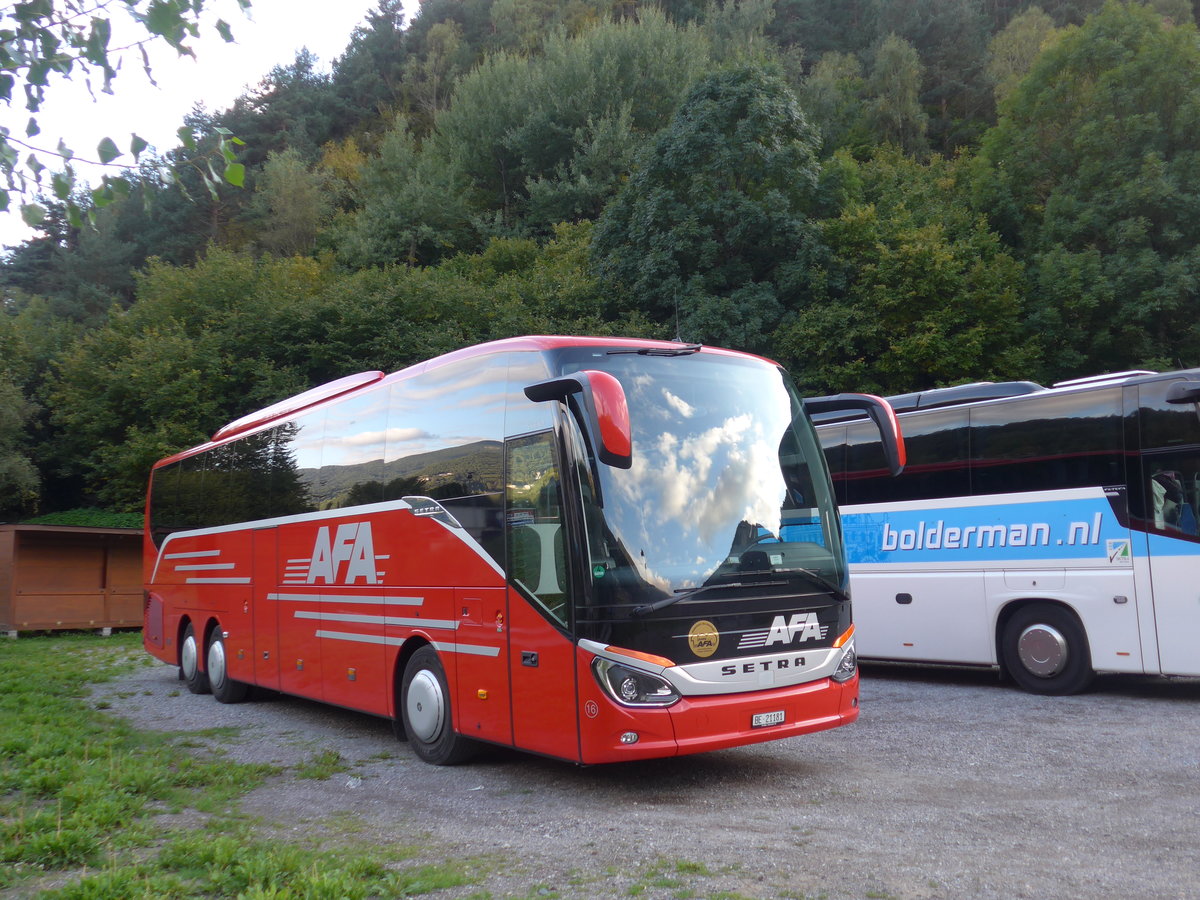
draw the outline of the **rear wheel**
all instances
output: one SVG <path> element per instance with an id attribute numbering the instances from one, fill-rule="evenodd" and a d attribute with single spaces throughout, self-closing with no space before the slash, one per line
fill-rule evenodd
<path id="1" fill-rule="evenodd" d="M 1063 695 L 1077 693 L 1085 689 L 1094 677 L 1086 634 L 1078 618 L 1070 611 L 1052 604 L 1038 603 L 1021 608 L 1006 622 L 1001 639 L 1001 651 L 1006 670 L 1019 687 L 1032 693 L 1047 695 Z"/>
<path id="2" fill-rule="evenodd" d="M 189 621 L 185 628 L 180 646 L 180 677 L 185 683 L 190 692 L 196 694 L 203 694 L 210 692 L 210 684 L 208 676 L 199 669 L 200 649 L 193 626 Z"/>
<path id="3" fill-rule="evenodd" d="M 213 632 L 207 655 L 208 676 L 213 696 L 221 703 L 236 703 L 245 699 L 248 691 L 248 685 L 231 679 L 228 675 L 226 649 L 222 632 L 218 629 Z"/>
<path id="4" fill-rule="evenodd" d="M 436 765 L 453 765 L 464 761 L 472 755 L 475 749 L 474 743 L 453 731 L 450 697 L 444 671 L 436 652 L 431 646 L 424 646 L 415 652 L 406 666 L 402 685 L 401 708 L 404 730 L 415 753 L 424 761 Z"/>

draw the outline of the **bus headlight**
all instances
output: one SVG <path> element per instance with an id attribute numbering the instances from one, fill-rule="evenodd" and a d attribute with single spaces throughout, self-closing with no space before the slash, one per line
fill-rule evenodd
<path id="1" fill-rule="evenodd" d="M 836 669 L 831 676 L 832 680 L 839 683 L 848 681 L 856 675 L 857 667 L 857 659 L 853 639 L 844 646 L 842 657 Z"/>
<path id="2" fill-rule="evenodd" d="M 647 673 L 598 656 L 593 662 L 593 671 L 598 681 L 607 694 L 618 703 L 628 706 L 668 706 L 678 701 L 680 696 L 669 682 L 659 676 Z"/>

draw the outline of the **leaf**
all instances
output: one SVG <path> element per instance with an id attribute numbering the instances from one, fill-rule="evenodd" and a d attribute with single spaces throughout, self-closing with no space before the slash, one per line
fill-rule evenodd
<path id="1" fill-rule="evenodd" d="M 40 204 L 34 203 L 24 203 L 21 207 L 21 212 L 22 218 L 25 224 L 31 227 L 37 227 L 41 225 L 45 219 L 46 211 Z"/>
<path id="2" fill-rule="evenodd" d="M 8 210 L 10 201 L 8 190 L 0 190 L 0 212 L 5 212 Z"/>
<path id="3" fill-rule="evenodd" d="M 83 227 L 83 219 L 81 211 L 77 204 L 70 202 L 67 205 L 68 222 L 73 228 L 80 229 Z"/>
<path id="4" fill-rule="evenodd" d="M 177 130 L 177 135 L 184 147 L 189 150 L 195 151 L 197 147 L 195 138 L 190 127 L 184 125 Z"/>
<path id="5" fill-rule="evenodd" d="M 65 201 L 69 198 L 74 185 L 74 179 L 65 173 L 56 173 L 52 173 L 52 190 L 57 199 Z"/>
<path id="6" fill-rule="evenodd" d="M 111 138 L 105 137 L 98 145 L 97 150 L 102 163 L 107 165 L 122 154 L 114 142 Z"/>
<path id="7" fill-rule="evenodd" d="M 96 208 L 102 208 L 112 203 L 115 198 L 115 194 L 110 186 L 105 183 L 91 191 L 91 197 L 93 204 Z"/>
<path id="8" fill-rule="evenodd" d="M 130 152 L 136 161 L 142 152 L 149 146 L 147 141 L 143 139 L 135 133 L 132 136 L 130 147 Z"/>
<path id="9" fill-rule="evenodd" d="M 26 161 L 26 168 L 33 173 L 35 182 L 41 184 L 41 175 L 45 167 L 34 153 L 30 153 Z"/>
<path id="10" fill-rule="evenodd" d="M 224 41 L 228 43 L 233 43 L 234 39 L 229 24 L 223 20 L 219 20 L 216 24 L 216 29 Z"/>
<path id="11" fill-rule="evenodd" d="M 239 163 L 231 163 L 225 167 L 224 174 L 225 180 L 232 185 L 239 187 L 244 186 L 245 166 Z"/>
<path id="12" fill-rule="evenodd" d="M 74 157 L 74 153 L 71 149 L 67 147 L 62 139 L 60 139 L 56 152 L 65 160 L 70 160 Z"/>
<path id="13" fill-rule="evenodd" d="M 30 116 L 26 128 L 26 137 L 33 137 L 40 133 L 40 128 L 35 117 Z"/>

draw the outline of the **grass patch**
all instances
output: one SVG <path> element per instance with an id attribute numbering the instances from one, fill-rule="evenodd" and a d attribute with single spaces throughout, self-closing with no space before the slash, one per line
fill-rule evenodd
<path id="1" fill-rule="evenodd" d="M 364 900 L 371 897 L 407 897 L 466 885 L 472 881 L 463 864 L 400 866 L 397 860 L 360 852 L 334 851 L 321 852 L 258 840 L 248 828 L 216 824 L 207 829 L 178 836 L 166 844 L 152 861 L 112 868 L 85 876 L 67 887 L 42 896 L 81 900 L 100 898 L 158 898 L 183 900 L 197 896 L 246 898 L 250 900 L 288 900 L 292 898 Z"/>
<path id="2" fill-rule="evenodd" d="M 131 898 L 237 898 L 268 900 L 410 897 L 470 885 L 478 878 L 472 861 L 426 864 L 414 860 L 415 850 L 322 845 L 320 849 L 267 839 L 235 811 L 237 798 L 283 770 L 273 766 L 231 763 L 218 748 L 239 729 L 218 728 L 178 735 L 139 732 L 102 710 L 109 704 L 89 700 L 90 686 L 150 663 L 135 632 L 106 637 L 79 634 L 30 637 L 5 643 L 0 654 L 0 890 L 73 900 L 127 900 Z M 324 779 L 349 767 L 335 751 L 315 754 L 295 775 Z M 200 829 L 169 828 L 161 815 L 194 809 L 208 820 Z"/>
<path id="3" fill-rule="evenodd" d="M 147 820 L 163 808 L 196 806 L 195 797 L 202 797 L 206 804 L 225 804 L 262 780 L 271 767 L 231 765 L 227 760 L 201 760 L 181 750 L 170 736 L 140 732 L 94 708 L 87 698 L 90 686 L 144 663 L 139 633 L 128 633 L 105 638 L 89 635 L 30 637 L 7 643 L 0 657 L 0 888 L 42 873 L 103 866 L 136 847 L 149 846 L 158 836 Z"/>
<path id="4" fill-rule="evenodd" d="M 316 753 L 307 760 L 297 765 L 294 769 L 297 776 L 304 779 L 321 780 L 327 780 L 335 774 L 348 771 L 350 767 L 337 750 L 327 749 Z"/>

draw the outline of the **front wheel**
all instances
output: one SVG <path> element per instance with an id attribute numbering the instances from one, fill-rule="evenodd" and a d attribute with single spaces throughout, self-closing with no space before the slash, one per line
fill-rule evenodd
<path id="1" fill-rule="evenodd" d="M 431 646 L 424 646 L 415 652 L 407 664 L 402 682 L 401 711 L 405 732 L 414 751 L 423 761 L 436 765 L 453 765 L 464 761 L 473 755 L 474 743 L 454 732 L 452 724 L 450 697 L 444 671 L 436 652 Z"/>
<path id="2" fill-rule="evenodd" d="M 1087 639 L 1082 624 L 1072 612 L 1053 604 L 1039 603 L 1020 608 L 1005 624 L 1001 640 L 1001 652 L 1006 670 L 1020 688 L 1033 693 L 1047 695 L 1066 695 L 1080 692 L 1087 688 L 1094 676 Z"/>
<path id="3" fill-rule="evenodd" d="M 180 646 L 180 679 L 184 681 L 189 691 L 194 694 L 204 694 L 210 692 L 210 683 L 207 674 L 199 669 L 200 650 L 193 625 L 189 622 L 185 628 Z"/>
<path id="4" fill-rule="evenodd" d="M 214 631 L 208 648 L 207 661 L 208 676 L 214 698 L 223 703 L 237 703 L 245 699 L 248 691 L 248 685 L 231 679 L 228 674 L 226 649 L 222 632 L 218 629 Z"/>

